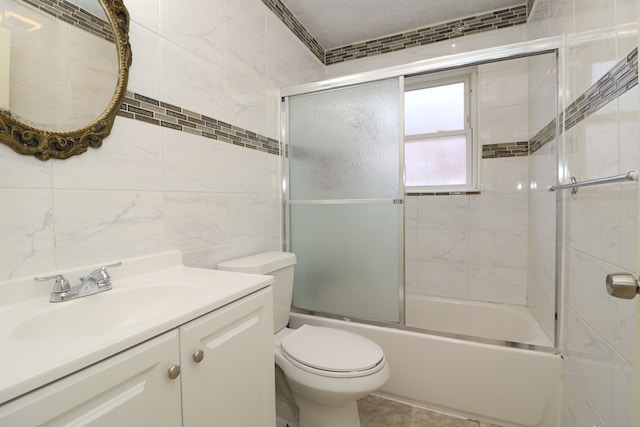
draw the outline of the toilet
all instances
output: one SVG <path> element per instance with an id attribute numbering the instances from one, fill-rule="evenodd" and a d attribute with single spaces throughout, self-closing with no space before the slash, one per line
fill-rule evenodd
<path id="1" fill-rule="evenodd" d="M 360 423 L 356 401 L 381 387 L 389 379 L 389 369 L 382 350 L 377 344 L 367 338 L 351 332 L 330 328 L 305 325 L 297 329 L 287 328 L 293 291 L 293 275 L 296 258 L 295 254 L 284 252 L 267 252 L 221 263 L 217 269 L 237 272 L 272 275 L 274 279 L 273 289 L 274 301 L 274 356 L 276 364 L 282 371 L 299 410 L 299 427 L 360 427 Z"/>

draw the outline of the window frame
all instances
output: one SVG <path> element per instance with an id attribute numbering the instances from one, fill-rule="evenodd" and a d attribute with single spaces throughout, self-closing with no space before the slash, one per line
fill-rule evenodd
<path id="1" fill-rule="evenodd" d="M 433 193 L 468 192 L 477 192 L 479 187 L 479 172 L 480 164 L 477 137 L 477 71 L 476 66 L 452 71 L 447 71 L 430 74 L 408 76 L 404 78 L 403 101 L 405 93 L 415 90 L 423 89 L 457 83 L 464 83 L 464 108 L 465 112 L 464 129 L 421 134 L 406 135 L 403 122 L 403 142 L 405 146 L 409 142 L 428 139 L 434 139 L 451 136 L 465 136 L 467 141 L 466 158 L 466 183 L 462 185 L 446 185 L 414 186 L 406 185 L 406 173 L 407 161 L 405 156 L 405 193 L 412 193 L 426 192 Z"/>

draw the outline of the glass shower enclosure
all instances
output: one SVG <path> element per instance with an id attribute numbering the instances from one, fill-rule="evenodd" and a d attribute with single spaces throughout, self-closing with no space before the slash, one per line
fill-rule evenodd
<path id="1" fill-rule="evenodd" d="M 283 111 L 285 139 L 283 162 L 285 217 L 285 248 L 297 255 L 293 307 L 315 313 L 373 321 L 400 323 L 404 322 L 403 297 L 404 270 L 403 255 L 403 177 L 402 82 L 400 77 L 291 96 L 284 99 Z"/>

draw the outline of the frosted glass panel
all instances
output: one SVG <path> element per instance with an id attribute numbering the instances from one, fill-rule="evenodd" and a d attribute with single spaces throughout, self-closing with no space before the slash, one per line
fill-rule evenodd
<path id="1" fill-rule="evenodd" d="M 467 178 L 467 169 L 466 165 L 467 151 L 467 142 L 466 135 L 455 136 L 409 141 L 405 142 L 406 182 L 406 186 L 465 185 Z"/>
<path id="2" fill-rule="evenodd" d="M 364 319 L 399 322 L 399 284 L 402 280 L 401 251 L 399 235 L 402 210 L 401 205 L 385 204 L 369 205 L 352 204 L 348 205 L 291 205 L 291 250 L 297 257 L 293 305 L 298 308 Z"/>
<path id="3" fill-rule="evenodd" d="M 290 196 L 291 200 L 374 198 L 396 198 L 400 190 L 400 95 L 398 78 L 317 93 L 289 97 L 289 155 L 290 161 L 289 174 Z"/>
<path id="4" fill-rule="evenodd" d="M 432 133 L 444 131 L 452 131 L 464 129 L 465 109 L 464 82 L 456 83 L 405 92 L 405 135 L 412 135 Z"/>

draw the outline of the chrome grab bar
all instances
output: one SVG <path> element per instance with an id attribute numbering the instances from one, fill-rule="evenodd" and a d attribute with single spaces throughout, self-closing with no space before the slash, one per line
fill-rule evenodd
<path id="1" fill-rule="evenodd" d="M 629 173 L 619 175 L 602 178 L 588 180 L 577 182 L 575 177 L 571 177 L 571 182 L 566 184 L 553 185 L 546 188 L 551 192 L 564 189 L 573 189 L 572 194 L 574 194 L 577 192 L 577 188 L 581 187 L 597 185 L 617 182 L 626 181 L 638 181 L 638 172 L 634 171 L 627 172 Z"/>

